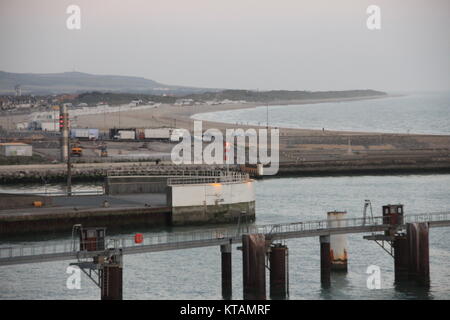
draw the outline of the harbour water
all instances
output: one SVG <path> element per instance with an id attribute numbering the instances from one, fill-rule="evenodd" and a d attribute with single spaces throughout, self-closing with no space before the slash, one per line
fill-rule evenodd
<path id="1" fill-rule="evenodd" d="M 286 178 L 278 178 L 256 181 L 257 224 L 263 224 L 325 219 L 327 210 L 346 210 L 349 217 L 361 217 L 364 200 L 371 199 L 375 217 L 381 215 L 381 206 L 385 204 L 403 203 L 407 214 L 450 210 L 450 174 L 438 175 L 422 175 Z M 289 261 L 290 299 L 450 299 L 450 231 L 446 228 L 436 228 L 430 230 L 430 251 L 431 285 L 429 290 L 414 288 L 399 288 L 394 286 L 393 258 L 374 243 L 363 239 L 361 234 L 349 235 L 349 274 L 333 274 L 331 289 L 321 289 L 320 282 L 319 238 L 292 239 L 286 242 L 289 248 Z M 124 256 L 124 299 L 221 299 L 220 274 L 220 249 L 215 247 Z M 100 290 L 83 274 L 80 290 L 66 288 L 68 261 L 45 263 L 0 267 L 0 299 L 100 299 Z M 233 298 L 242 300 L 242 253 L 233 246 Z M 382 288 L 378 290 L 367 289 L 367 269 L 371 264 L 381 267 Z M 64 239 L 70 239 L 70 229 L 65 236 L 34 236 L 30 239 L 0 240 L 0 245 L 4 246 L 26 242 L 31 243 Z M 125 235 L 141 232 L 146 236 L 153 234 L 196 229 L 200 227 L 153 230 L 126 230 Z M 8 191 L 14 189 L 41 191 L 41 186 L 8 186 Z M 91 184 L 77 186 L 78 190 L 98 189 L 102 187 Z M 54 191 L 62 186 L 47 186 Z"/>
<path id="2" fill-rule="evenodd" d="M 418 93 L 367 100 L 281 106 L 269 106 L 269 126 L 292 128 L 317 129 L 369 132 L 402 133 L 442 134 L 450 134 L 450 93 Z M 267 106 L 253 108 L 195 114 L 193 118 L 200 120 L 258 125 L 267 125 Z"/>

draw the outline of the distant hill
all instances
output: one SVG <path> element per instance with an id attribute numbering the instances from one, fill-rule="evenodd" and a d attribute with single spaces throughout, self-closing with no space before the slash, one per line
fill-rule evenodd
<path id="1" fill-rule="evenodd" d="M 72 93 L 79 93 L 89 91 L 118 92 L 155 94 L 171 93 L 174 94 L 182 94 L 199 93 L 218 90 L 214 89 L 196 88 L 168 85 L 162 84 L 155 81 L 140 77 L 108 75 L 96 75 L 78 72 L 70 72 L 46 74 L 20 73 L 12 73 L 0 71 L 0 94 L 14 94 L 14 89 L 16 85 L 20 85 L 23 94 L 49 94 Z"/>

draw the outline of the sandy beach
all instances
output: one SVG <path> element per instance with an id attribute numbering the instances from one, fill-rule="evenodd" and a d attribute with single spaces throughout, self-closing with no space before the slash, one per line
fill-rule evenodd
<path id="1" fill-rule="evenodd" d="M 193 130 L 193 119 L 191 118 L 194 114 L 218 111 L 243 109 L 264 106 L 264 103 L 242 103 L 240 104 L 200 105 L 185 106 L 167 105 L 167 104 L 154 108 L 143 110 L 110 113 L 93 115 L 79 116 L 76 120 L 79 127 L 97 128 L 101 130 L 106 130 L 111 127 L 130 128 L 154 128 L 163 126 Z M 296 105 L 331 102 L 339 102 L 383 98 L 386 96 L 373 96 L 375 97 L 327 99 L 278 101 L 270 103 L 271 106 L 284 105 Z M 256 128 L 257 126 L 249 126 L 242 124 L 232 124 L 216 122 L 203 121 L 203 129 L 215 128 L 222 130 L 229 128 L 241 128 L 245 129 L 251 127 Z M 324 133 L 320 130 L 280 128 L 280 135 L 323 135 Z M 326 131 L 326 134 L 364 134 L 360 132 L 348 132 L 340 131 L 338 132 Z"/>

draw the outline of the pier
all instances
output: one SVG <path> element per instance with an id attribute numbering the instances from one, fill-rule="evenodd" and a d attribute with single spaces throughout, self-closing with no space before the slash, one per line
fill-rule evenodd
<path id="1" fill-rule="evenodd" d="M 96 194 L 79 194 L 74 191 L 69 195 L 63 193 L 51 194 L 0 194 L 0 234 L 5 235 L 32 232 L 51 232 L 67 230 L 75 224 L 82 224 L 87 227 L 101 225 L 109 228 L 122 227 L 154 227 L 196 225 L 215 223 L 236 223 L 243 214 L 252 221 L 255 217 L 255 203 L 254 182 L 247 173 L 218 170 L 176 170 L 169 168 L 159 170 L 142 168 L 138 170 L 111 170 L 105 180 L 104 192 L 100 191 Z M 38 208 L 32 205 L 37 202 L 41 204 Z"/>
<path id="2" fill-rule="evenodd" d="M 215 246 L 221 255 L 222 291 L 224 299 L 231 299 L 232 295 L 231 289 L 232 277 L 231 267 L 232 259 L 232 244 L 238 244 L 243 256 L 243 281 L 244 299 L 266 299 L 265 269 L 270 269 L 270 298 L 275 299 L 286 299 L 289 293 L 289 272 L 287 240 L 295 238 L 316 237 L 321 245 L 319 254 L 321 258 L 320 270 L 322 286 L 329 288 L 331 275 L 333 236 L 357 233 L 367 234 L 363 237 L 377 243 L 392 256 L 396 282 L 416 280 L 417 285 L 426 285 L 429 281 L 429 246 L 428 239 L 429 229 L 450 226 L 450 212 L 427 213 L 410 215 L 404 215 L 402 205 L 389 205 L 383 207 L 383 216 L 339 219 L 339 223 L 329 219 L 281 224 L 261 225 L 247 225 L 229 229 L 202 230 L 194 232 L 170 233 L 146 237 L 138 234 L 133 237 L 116 237 L 108 238 L 100 232 L 105 228 L 88 228 L 76 239 L 32 246 L 16 246 L 0 248 L 0 266 L 64 260 L 76 260 L 71 264 L 79 266 L 86 274 L 97 276 L 102 299 L 122 299 L 122 279 L 123 267 L 122 260 L 124 255 Z M 266 266 L 266 256 L 271 264 Z"/>

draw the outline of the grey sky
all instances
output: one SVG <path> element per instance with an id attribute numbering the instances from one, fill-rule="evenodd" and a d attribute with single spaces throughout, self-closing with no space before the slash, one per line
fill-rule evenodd
<path id="1" fill-rule="evenodd" d="M 89 73 L 140 76 L 170 84 L 205 87 L 260 89 L 319 90 L 361 89 L 367 88 L 391 91 L 404 90 L 450 90 L 450 0 L 270 0 L 4 0 L 0 0 L 0 71 L 47 73 L 76 70 Z M 81 6 L 81 30 L 67 30 L 66 25 L 66 9 L 71 3 Z M 371 3 L 381 7 L 381 30 L 371 31 L 366 28 L 366 9 Z"/>

